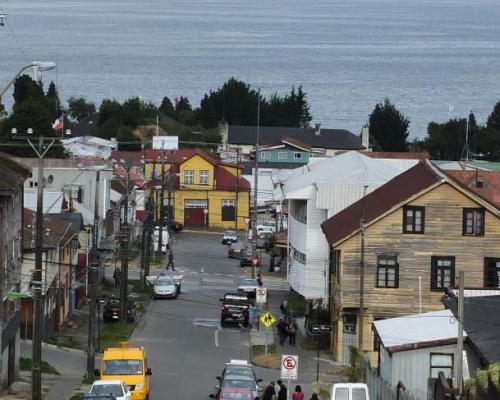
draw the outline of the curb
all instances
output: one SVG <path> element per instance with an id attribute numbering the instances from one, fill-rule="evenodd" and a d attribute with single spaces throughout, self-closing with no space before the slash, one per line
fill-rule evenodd
<path id="1" fill-rule="evenodd" d="M 78 349 L 60 346 L 48 343 L 42 342 L 42 348 L 46 348 L 55 350 L 59 350 L 67 352 L 81 355 L 85 355 L 86 353 L 85 351 Z M 32 345 L 32 341 L 30 340 L 25 340 L 25 339 L 21 341 L 27 344 Z"/>
<path id="2" fill-rule="evenodd" d="M 183 229 L 182 233 L 183 232 L 190 233 L 202 234 L 215 235 L 221 235 L 225 232 L 221 231 L 222 232 L 207 231 L 201 231 L 195 230 Z"/>

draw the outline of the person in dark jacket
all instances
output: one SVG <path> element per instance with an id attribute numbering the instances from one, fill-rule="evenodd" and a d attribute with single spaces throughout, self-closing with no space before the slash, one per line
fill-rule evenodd
<path id="1" fill-rule="evenodd" d="M 292 346 L 296 346 L 296 335 L 298 327 L 297 323 L 296 323 L 295 319 L 291 319 L 289 323 L 287 328 L 287 332 L 289 339 L 289 345 Z"/>
<path id="2" fill-rule="evenodd" d="M 312 393 L 311 399 L 309 400 L 319 400 L 318 395 L 316 393 Z"/>
<path id="3" fill-rule="evenodd" d="M 263 395 L 262 400 L 272 400 L 276 393 L 275 392 L 274 382 L 272 381 L 271 381 L 264 391 Z"/>
<path id="4" fill-rule="evenodd" d="M 280 345 L 284 345 L 285 339 L 286 341 L 287 329 L 288 325 L 283 318 L 280 318 L 279 321 L 276 326 L 279 338 L 279 343 Z"/>
<path id="5" fill-rule="evenodd" d="M 170 250 L 168 256 L 168 263 L 166 268 L 167 270 L 171 267 L 170 266 L 172 267 L 172 271 L 176 271 L 175 270 L 173 259 L 173 253 L 171 249 Z"/>
<path id="6" fill-rule="evenodd" d="M 114 280 L 115 284 L 115 288 L 119 288 L 120 287 L 121 277 L 121 272 L 119 268 L 115 268 L 113 275 Z"/>
<path id="7" fill-rule="evenodd" d="M 280 388 L 278 393 L 277 400 L 287 400 L 287 389 L 286 387 L 281 380 L 278 380 L 277 382 Z"/>

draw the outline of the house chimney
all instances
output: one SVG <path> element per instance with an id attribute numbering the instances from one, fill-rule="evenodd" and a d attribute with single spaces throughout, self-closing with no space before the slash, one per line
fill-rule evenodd
<path id="1" fill-rule="evenodd" d="M 315 135 L 320 135 L 321 131 L 321 124 L 317 123 L 319 124 L 315 124 Z"/>
<path id="2" fill-rule="evenodd" d="M 219 134 L 221 137 L 221 149 L 223 150 L 227 150 L 228 146 L 228 122 L 224 120 L 223 120 L 219 122 L 218 129 Z"/>
<path id="3" fill-rule="evenodd" d="M 362 126 L 361 142 L 362 146 L 367 150 L 369 149 L 369 126 L 370 125 L 366 124 Z"/>

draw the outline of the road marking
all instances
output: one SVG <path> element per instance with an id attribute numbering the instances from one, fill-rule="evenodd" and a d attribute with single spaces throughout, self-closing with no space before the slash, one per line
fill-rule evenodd
<path id="1" fill-rule="evenodd" d="M 219 347 L 219 336 L 218 338 L 219 331 L 222 329 L 219 329 L 215 330 L 214 334 L 215 346 L 218 347 Z"/>
<path id="2" fill-rule="evenodd" d="M 207 318 L 194 318 L 193 321 L 193 325 L 196 326 L 209 327 L 220 328 L 220 319 L 216 318 L 215 319 Z"/>

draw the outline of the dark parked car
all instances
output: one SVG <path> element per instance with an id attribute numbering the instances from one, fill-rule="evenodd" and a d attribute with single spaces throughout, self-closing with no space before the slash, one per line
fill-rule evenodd
<path id="1" fill-rule="evenodd" d="M 223 299 L 219 299 L 222 303 L 221 312 L 221 327 L 224 327 L 228 322 L 232 322 L 238 324 L 240 320 L 240 316 L 242 313 L 246 321 L 248 321 L 248 309 L 250 305 L 248 294 L 243 292 L 237 293 L 226 293 Z"/>
<path id="2" fill-rule="evenodd" d="M 242 254 L 241 256 L 240 265 L 241 268 L 246 267 L 252 267 L 252 251 L 250 250 L 245 250 Z M 255 267 L 260 267 L 260 259 L 261 258 L 257 257 L 257 263 Z"/>
<path id="3" fill-rule="evenodd" d="M 105 301 L 103 308 L 103 318 L 104 322 L 111 322 L 120 320 L 120 299 L 116 297 L 112 296 Z M 128 299 L 127 322 L 133 322 L 135 318 L 135 306 L 134 302 L 130 299 Z"/>
<path id="4" fill-rule="evenodd" d="M 244 243 L 240 242 L 236 241 L 238 242 L 233 242 L 230 246 L 228 250 L 228 258 L 234 258 L 241 259 L 242 255 L 242 253 L 247 247 Z"/>
<path id="5" fill-rule="evenodd" d="M 183 227 L 183 224 L 177 221 L 173 220 L 170 225 L 170 227 L 171 231 L 175 232 L 179 232 L 182 231 Z"/>

